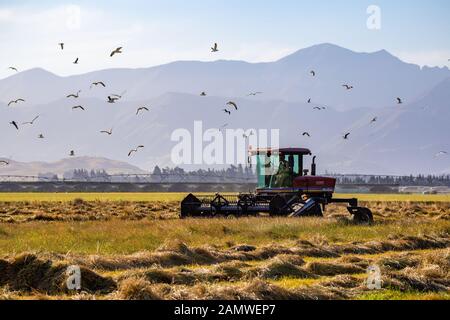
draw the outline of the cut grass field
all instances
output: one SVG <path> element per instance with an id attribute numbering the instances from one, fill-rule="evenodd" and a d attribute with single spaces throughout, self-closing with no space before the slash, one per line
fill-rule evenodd
<path id="1" fill-rule="evenodd" d="M 59 201 L 63 202 L 72 201 L 76 199 L 82 199 L 86 201 L 135 201 L 139 202 L 152 201 L 181 201 L 188 193 L 0 193 L 0 202 L 41 201 Z M 336 194 L 335 198 L 350 198 L 355 197 L 362 201 L 375 201 L 398 202 L 426 202 L 431 203 L 442 202 L 446 202 L 450 203 L 450 194 L 431 195 L 413 194 Z"/>
<path id="2" fill-rule="evenodd" d="M 179 200 L 185 197 L 184 193 L 159 193 L 131 194 L 0 194 L 0 299 L 371 299 L 449 299 L 450 285 L 450 196 L 420 195 L 356 195 L 374 212 L 376 223 L 371 226 L 354 225 L 345 218 L 347 214 L 344 206 L 330 206 L 324 219 L 312 218 L 299 219 L 279 218 L 205 219 L 178 219 Z M 81 265 L 86 280 L 83 284 L 83 293 L 68 292 L 64 287 L 66 266 L 74 264 Z M 383 290 L 369 291 L 365 285 L 367 267 L 374 263 L 382 268 Z"/>
<path id="3" fill-rule="evenodd" d="M 262 246 L 238 246 L 219 248 L 209 245 L 193 247 L 178 241 L 167 241 L 156 250 L 136 252 L 130 255 L 78 254 L 70 252 L 63 254 L 43 252 L 23 254 L 11 254 L 0 260 L 0 299 L 30 299 L 34 298 L 55 299 L 204 299 L 306 299 L 310 300 L 325 299 L 447 299 L 450 291 L 450 236 L 446 234 L 428 236 L 407 236 L 375 241 L 332 244 L 326 242 L 324 238 L 308 241 L 303 239 L 282 244 L 278 243 Z M 65 286 L 67 277 L 65 271 L 69 265 L 78 265 L 81 269 L 83 294 L 69 291 Z M 367 288 L 367 267 L 375 264 L 381 268 L 382 289 L 373 291 Z"/>

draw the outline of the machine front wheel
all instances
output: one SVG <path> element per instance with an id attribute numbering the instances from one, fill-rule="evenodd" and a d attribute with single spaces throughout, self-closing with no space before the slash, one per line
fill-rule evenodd
<path id="1" fill-rule="evenodd" d="M 271 199 L 269 206 L 270 214 L 270 216 L 287 216 L 289 213 L 287 207 L 287 202 L 285 198 L 279 195 L 278 195 Z"/>

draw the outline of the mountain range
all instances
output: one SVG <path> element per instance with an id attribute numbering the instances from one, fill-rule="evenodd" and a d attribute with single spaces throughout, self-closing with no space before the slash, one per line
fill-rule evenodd
<path id="1" fill-rule="evenodd" d="M 202 120 L 204 129 L 217 128 L 227 124 L 227 128 L 280 129 L 281 145 L 308 147 L 318 156 L 320 172 L 387 174 L 450 173 L 450 157 L 435 155 L 440 151 L 450 151 L 450 70 L 446 68 L 431 68 L 405 63 L 384 50 L 372 53 L 359 53 L 330 44 L 322 44 L 301 50 L 277 61 L 266 63 L 249 63 L 241 61 L 219 61 L 209 62 L 181 61 L 155 67 L 139 69 L 113 69 L 66 77 L 60 77 L 42 69 L 34 69 L 22 72 L 0 81 L 0 157 L 29 162 L 54 162 L 67 157 L 70 150 L 75 150 L 77 155 L 115 159 L 151 171 L 154 165 L 173 166 L 169 155 L 175 143 L 170 138 L 175 129 L 184 128 L 192 132 L 194 120 Z M 39 115 L 34 125 L 21 125 L 18 131 L 8 123 L 13 120 L 20 124 L 30 120 Z M 236 102 L 239 108 L 228 115 L 222 111 L 230 100 Z M 116 93 L 124 96 L 115 104 L 108 104 L 106 96 Z M 7 107 L 9 100 L 24 98 L 26 102 Z M 128 151 L 139 145 L 146 146 L 129 158 Z M 149 111 L 136 116 L 136 108 L 147 106 Z M 107 87 L 90 87 L 93 81 L 103 81 Z M 67 95 L 81 90 L 79 99 L 66 98 Z M 82 105 L 87 111 L 71 110 L 74 105 Z M 99 132 L 113 128 L 113 135 L 109 136 Z M 310 132 L 311 138 L 301 136 L 304 131 Z M 341 138 L 348 131 L 350 135 L 348 141 Z M 344 83 L 353 86 L 352 90 L 345 90 Z M 248 96 L 252 92 L 264 92 L 255 96 Z M 397 104 L 397 96 L 402 99 L 403 104 Z M 43 134 L 46 139 L 38 139 L 38 134 Z M 200 92 L 206 92 L 207 97 L 201 97 Z M 326 108 L 319 111 L 313 107 Z"/>
<path id="2" fill-rule="evenodd" d="M 110 174 L 145 174 L 146 172 L 125 162 L 116 161 L 104 158 L 96 157 L 75 157 L 73 158 L 67 158 L 54 162 L 40 162 L 36 161 L 32 162 L 21 162 L 9 160 L 9 166 L 0 166 L 0 175 L 34 176 L 43 175 L 55 174 L 62 178 L 66 174 L 72 174 L 75 169 L 84 169 L 90 171 L 104 170 Z"/>

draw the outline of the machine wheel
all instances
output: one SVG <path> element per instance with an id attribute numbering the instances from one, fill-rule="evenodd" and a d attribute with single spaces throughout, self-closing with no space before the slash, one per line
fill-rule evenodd
<path id="1" fill-rule="evenodd" d="M 320 204 L 316 204 L 303 216 L 312 217 L 323 217 L 323 213 L 322 208 Z"/>
<path id="2" fill-rule="evenodd" d="M 358 224 L 371 224 L 374 222 L 373 217 L 373 215 L 370 209 L 362 207 L 357 207 L 353 214 L 353 222 L 357 223 Z"/>
<path id="3" fill-rule="evenodd" d="M 287 203 L 284 197 L 278 195 L 271 199 L 269 206 L 270 214 L 270 216 L 286 216 L 288 213 L 286 209 Z"/>
<path id="4" fill-rule="evenodd" d="M 190 217 L 198 216 L 197 212 L 196 211 L 201 205 L 201 201 L 196 197 L 192 194 L 189 194 L 181 203 L 181 209 L 180 218 L 182 219 Z"/>

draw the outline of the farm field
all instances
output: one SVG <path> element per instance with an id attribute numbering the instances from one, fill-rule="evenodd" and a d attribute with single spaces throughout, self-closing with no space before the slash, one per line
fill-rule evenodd
<path id="1" fill-rule="evenodd" d="M 0 202 L 38 201 L 72 201 L 76 199 L 81 199 L 87 201 L 170 201 L 181 201 L 186 195 L 186 193 L 0 193 Z M 413 194 L 336 194 L 336 198 L 343 197 L 356 197 L 362 201 L 386 201 L 409 202 L 450 202 L 450 194 L 431 195 Z"/>
<path id="2" fill-rule="evenodd" d="M 298 219 L 276 218 L 208 219 L 178 219 L 179 202 L 186 194 L 0 194 L 0 299 L 410 299 L 450 299 L 450 200 L 448 195 L 357 195 L 372 210 L 376 221 L 372 226 L 351 224 L 344 206 L 329 206 L 324 219 L 310 218 Z M 69 291 L 66 286 L 66 270 L 69 265 L 81 266 L 82 274 L 82 290 L 78 292 Z M 382 289 L 373 291 L 366 288 L 367 268 L 373 265 L 381 267 Z"/>

